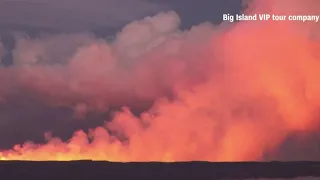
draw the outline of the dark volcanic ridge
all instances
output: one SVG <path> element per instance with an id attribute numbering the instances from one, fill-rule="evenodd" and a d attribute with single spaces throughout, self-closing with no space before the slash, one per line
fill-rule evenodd
<path id="1" fill-rule="evenodd" d="M 130 179 L 134 180 L 143 179 L 180 179 L 184 178 L 193 179 L 199 179 L 203 180 L 208 179 L 245 179 L 268 178 L 287 178 L 289 179 L 301 177 L 320 177 L 320 162 L 213 162 L 177 162 L 173 163 L 151 162 L 132 162 L 128 163 L 82 160 L 84 161 L 67 161 L 63 162 L 55 161 L 43 161 L 39 162 L 35 161 L 0 161 L 0 175 L 1 179 L 46 179 L 54 179 L 61 180 L 66 179 L 70 180 L 72 179 L 76 180 L 83 179 L 91 180 L 100 179 L 108 179 L 112 178 L 119 179 Z"/>

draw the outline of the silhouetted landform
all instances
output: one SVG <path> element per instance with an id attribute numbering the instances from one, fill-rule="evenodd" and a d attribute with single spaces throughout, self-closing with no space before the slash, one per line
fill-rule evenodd
<path id="1" fill-rule="evenodd" d="M 268 178 L 282 178 L 313 177 L 320 177 L 320 162 L 238 162 L 228 163 L 192 162 L 170 163 L 151 162 L 149 163 L 121 163 L 89 161 L 52 162 L 38 162 L 16 161 L 4 161 L 0 163 L 0 180 L 23 179 L 37 180 L 35 179 L 47 180 L 51 179 L 60 180 L 68 179 L 69 180 L 78 180 L 82 179 L 91 180 L 102 179 L 106 180 L 123 179 L 138 180 L 142 179 L 159 180 L 161 179 L 166 180 L 170 179 L 181 180 L 186 178 L 191 179 L 203 180 L 228 179 L 245 179 Z"/>

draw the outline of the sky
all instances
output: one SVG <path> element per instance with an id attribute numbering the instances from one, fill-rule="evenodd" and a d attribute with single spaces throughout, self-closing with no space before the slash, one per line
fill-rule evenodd
<path id="1" fill-rule="evenodd" d="M 221 13 L 235 13 L 240 11 L 241 7 L 241 1 L 237 0 L 200 0 L 196 2 L 189 0 L 185 1 L 179 0 L 166 1 L 168 0 L 76 0 L 58 0 L 54 1 L 50 0 L 2 0 L 0 3 L 0 25 L 4 25 L 9 24 L 13 25 L 26 26 L 36 28 L 45 28 L 64 31 L 83 31 L 101 28 L 121 28 L 124 24 L 143 17 L 153 15 L 162 11 L 174 10 L 180 15 L 183 20 L 183 26 L 191 26 L 204 21 L 212 21 L 217 22 L 221 21 Z"/>
<path id="2" fill-rule="evenodd" d="M 279 36 L 279 33 L 287 32 L 286 26 L 282 29 L 273 24 L 269 26 L 253 22 L 233 25 L 222 21 L 222 14 L 235 14 L 244 12 L 244 3 L 240 0 L 42 0 L 0 0 L 0 149 L 8 149 L 14 145 L 30 141 L 44 143 L 44 135 L 48 132 L 65 140 L 69 139 L 76 130 L 86 130 L 100 126 L 107 120 L 116 121 L 109 129 L 120 128 L 125 134 L 133 132 L 126 124 L 136 127 L 134 115 L 138 116 L 141 112 L 159 111 L 163 122 L 153 129 L 160 133 L 162 127 L 168 127 L 167 134 L 180 132 L 178 124 L 166 119 L 174 119 L 187 126 L 180 131 L 187 136 L 181 137 L 182 141 L 188 141 L 195 127 L 205 129 L 213 123 L 205 120 L 222 116 L 225 121 L 217 120 L 219 126 L 215 131 L 225 144 L 218 147 L 233 155 L 227 140 L 233 140 L 239 137 L 234 132 L 249 130 L 250 139 L 257 144 L 264 142 L 253 154 L 274 146 L 271 140 L 277 141 L 276 153 L 265 159 L 308 159 L 319 158 L 320 137 L 317 132 L 304 132 L 312 120 L 290 125 L 286 120 L 304 119 L 307 114 L 317 108 L 319 104 L 305 105 L 302 86 L 309 90 L 310 97 L 316 99 L 318 90 L 312 72 L 316 71 L 318 66 L 311 63 L 300 62 L 298 57 L 318 58 L 315 50 L 313 55 L 303 48 L 315 47 L 304 37 L 309 37 L 308 30 L 317 28 L 311 25 L 305 27 L 298 24 L 288 25 L 290 32 L 285 36 Z M 256 12 L 265 11 L 296 12 L 319 12 L 315 7 L 315 0 L 307 0 L 311 4 L 285 0 L 267 3 L 260 0 L 252 0 Z M 113 117 L 114 113 L 127 106 L 131 108 L 129 115 L 126 110 L 118 115 L 133 119 L 133 123 Z M 202 139 L 196 141 L 204 148 L 207 142 L 204 133 L 197 132 Z M 234 159 L 250 159 L 244 152 L 234 153 Z M 186 114 L 174 116 L 170 109 L 177 111 L 190 110 L 190 114 Z M 186 107 L 180 104 L 180 99 L 196 102 Z M 252 130 L 253 126 L 244 122 L 246 117 L 259 128 Z M 198 118 L 210 124 L 208 126 L 193 122 Z M 272 134 L 268 131 L 272 123 L 277 123 Z M 152 146 L 157 140 L 148 139 L 147 131 L 146 139 Z M 259 142 L 254 137 L 261 134 L 264 141 Z M 302 38 L 294 36 L 296 30 L 302 33 Z M 237 126 L 229 125 L 229 121 L 235 124 L 239 121 L 244 123 Z M 225 66 L 235 71 L 223 72 Z M 222 73 L 227 73 L 226 77 L 220 77 Z M 252 143 L 242 149 L 250 148 Z M 279 61 L 268 61 L 275 58 Z M 256 44 L 264 48 L 259 49 Z M 188 96 L 189 90 L 192 95 Z"/>

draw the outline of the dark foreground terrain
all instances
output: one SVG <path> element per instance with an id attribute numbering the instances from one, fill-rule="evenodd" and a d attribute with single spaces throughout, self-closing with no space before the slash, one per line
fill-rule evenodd
<path id="1" fill-rule="evenodd" d="M 161 179 L 166 180 L 173 179 L 177 180 L 190 179 L 204 180 L 208 179 L 212 180 L 217 179 L 245 179 L 268 178 L 280 178 L 311 177 L 320 177 L 320 162 L 249 162 L 227 163 L 192 162 L 178 163 L 159 163 L 155 162 L 145 163 L 115 163 L 105 162 L 83 161 L 59 162 L 35 162 L 13 161 L 0 161 L 0 180 L 23 179 L 27 179 L 34 180 L 38 179 L 45 180 L 62 180 L 66 179 L 71 180 L 77 180 L 84 179 L 89 180 L 102 179 L 106 180 L 121 179 L 127 179 L 134 180 L 145 179 L 156 180 Z"/>

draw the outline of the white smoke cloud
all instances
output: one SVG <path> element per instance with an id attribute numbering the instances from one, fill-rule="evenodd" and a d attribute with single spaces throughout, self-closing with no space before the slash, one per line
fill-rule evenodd
<path id="1" fill-rule="evenodd" d="M 55 102 L 71 104 L 85 103 L 90 106 L 102 108 L 119 101 L 123 103 L 131 102 L 133 98 L 152 99 L 166 94 L 168 90 L 172 89 L 172 85 L 178 83 L 192 83 L 203 79 L 203 67 L 195 68 L 200 64 L 193 57 L 205 51 L 211 35 L 214 31 L 212 24 L 204 24 L 194 28 L 187 32 L 179 31 L 180 17 L 174 12 L 170 11 L 130 23 L 119 32 L 113 42 L 97 38 L 90 34 L 63 34 L 30 38 L 24 35 L 16 36 L 16 47 L 13 51 L 13 69 L 20 67 L 14 76 L 17 83 L 29 89 L 29 92 L 36 94 L 43 94 L 42 98 L 47 98 Z M 202 61 L 206 61 L 205 57 Z"/>
<path id="2" fill-rule="evenodd" d="M 158 46 L 160 44 L 165 41 L 167 36 L 169 36 L 174 33 L 178 30 L 180 24 L 180 20 L 179 15 L 172 11 L 167 13 L 160 13 L 156 16 L 152 17 L 147 17 L 140 21 L 133 22 L 125 26 L 119 34 L 118 32 L 117 38 L 115 42 L 115 46 L 120 53 L 125 54 L 129 57 L 134 57 L 138 56 L 147 52 L 151 49 Z"/>
<path id="3" fill-rule="evenodd" d="M 34 64 L 66 64 L 71 57 L 76 51 L 79 47 L 87 45 L 96 41 L 94 35 L 90 34 L 57 34 L 59 35 L 47 36 L 43 36 L 39 38 L 32 39 L 25 35 L 16 35 L 16 46 L 12 53 L 13 53 L 13 60 L 15 65 Z"/>

